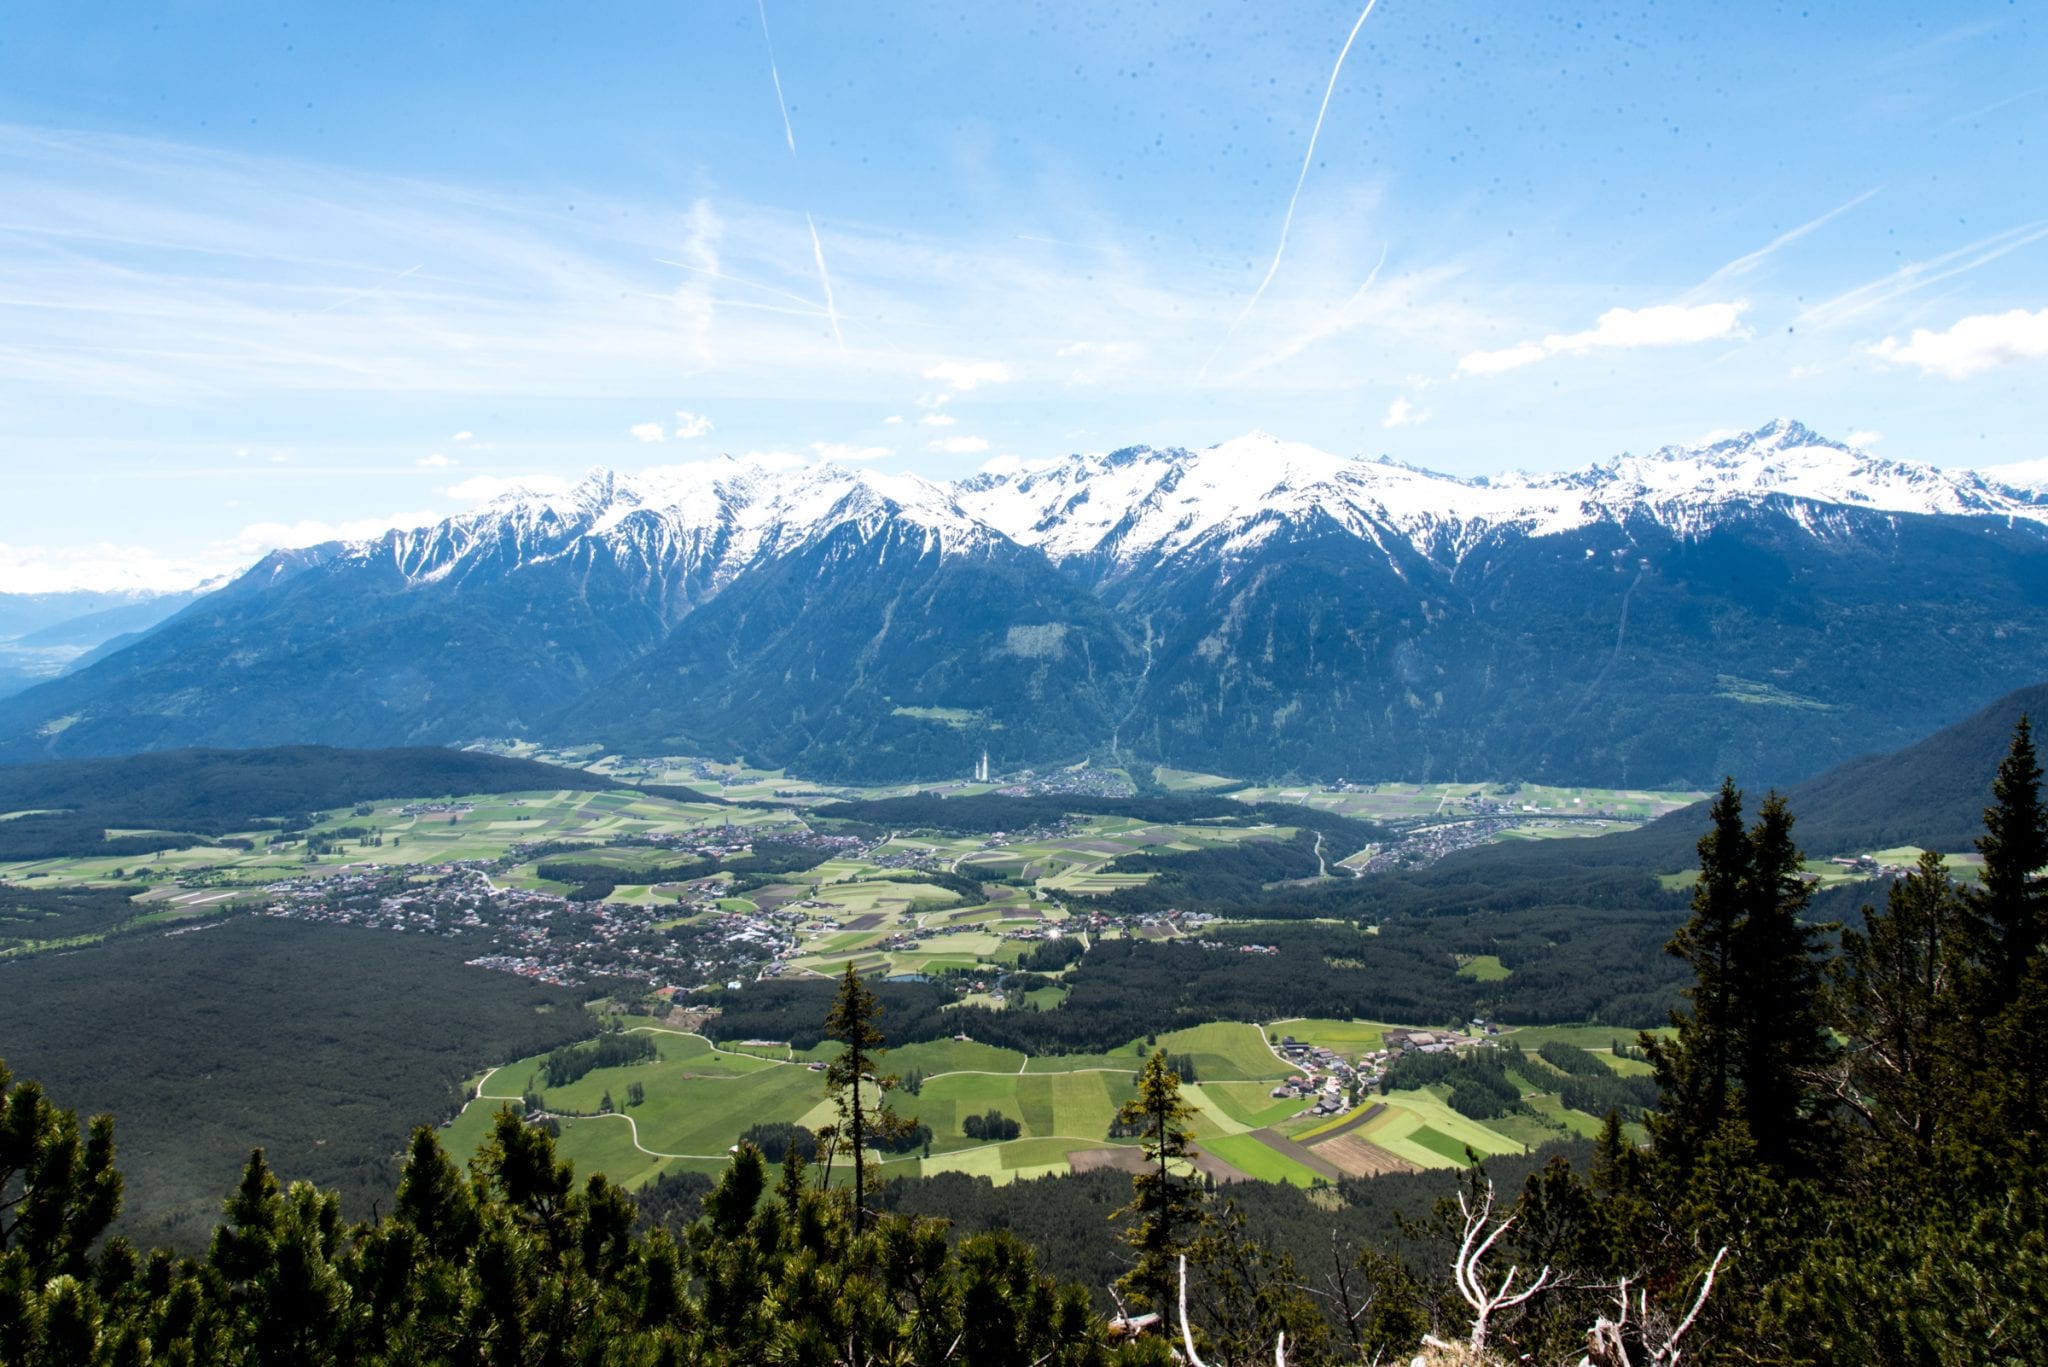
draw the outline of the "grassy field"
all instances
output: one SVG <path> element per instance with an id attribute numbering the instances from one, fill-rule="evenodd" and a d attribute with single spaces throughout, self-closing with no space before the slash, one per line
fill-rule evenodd
<path id="1" fill-rule="evenodd" d="M 1452 1110 L 1442 1098 L 1429 1091 L 1394 1092 L 1383 1098 L 1388 1108 L 1362 1127 L 1361 1133 L 1373 1143 L 1421 1167 L 1456 1167 L 1464 1165 L 1467 1145 L 1483 1156 L 1522 1151 L 1527 1145 Z"/>
<path id="2" fill-rule="evenodd" d="M 1199 1081 L 1184 1085 L 1197 1147 L 1254 1178 L 1310 1185 L 1319 1174 L 1256 1135 L 1275 1132 L 1303 1144 L 1344 1131 L 1420 1168 L 1459 1166 L 1467 1145 L 1483 1155 L 1511 1153 L 1571 1135 L 1597 1134 L 1599 1118 L 1564 1110 L 1553 1092 L 1525 1097 L 1531 1113 L 1481 1123 L 1452 1110 L 1438 1090 L 1394 1092 L 1337 1117 L 1298 1118 L 1302 1101 L 1270 1097 L 1271 1084 L 1292 1071 L 1268 1048 L 1267 1034 L 1289 1034 L 1353 1056 L 1379 1047 L 1389 1026 L 1375 1022 L 1297 1019 L 1266 1024 L 1215 1023 L 1157 1036 L 1155 1047 L 1194 1058 Z M 498 1068 L 445 1136 L 452 1151 L 467 1154 L 486 1136 L 499 1099 L 537 1090 L 551 1110 L 595 1112 L 608 1094 L 621 1106 L 633 1081 L 644 1085 L 647 1100 L 618 1117 L 563 1118 L 563 1152 L 585 1172 L 594 1168 L 631 1187 L 676 1167 L 710 1170 L 749 1124 L 786 1120 L 816 1129 L 833 1118 L 822 1076 L 804 1065 L 835 1054 L 829 1042 L 791 1060 L 784 1051 L 715 1049 L 699 1036 L 657 1031 L 656 1060 L 596 1071 L 561 1089 L 544 1089 L 539 1055 Z M 1034 1056 L 969 1041 L 944 1040 L 892 1048 L 883 1058 L 890 1072 L 925 1074 L 919 1094 L 896 1093 L 897 1110 L 931 1127 L 930 1154 L 890 1155 L 887 1171 L 964 1172 L 1000 1181 L 1069 1170 L 1069 1154 L 1133 1145 L 1107 1136 L 1148 1050 L 1141 1039 L 1111 1054 Z M 1648 1065 L 1609 1053 L 1615 1039 L 1632 1042 L 1633 1032 L 1576 1025 L 1525 1028 L 1512 1034 L 1530 1054 L 1552 1039 L 1592 1050 L 1618 1072 L 1636 1073 Z M 964 1121 L 992 1110 L 1019 1122 L 1018 1139 L 990 1144 L 966 1137 Z M 1375 1104 L 1385 1106 L 1360 1128 L 1346 1127 Z M 1546 1078 L 1554 1070 L 1531 1061 Z"/>
<path id="3" fill-rule="evenodd" d="M 1306 1018 L 1294 1018 L 1269 1023 L 1266 1032 L 1284 1037 L 1291 1036 L 1300 1041 L 1351 1057 L 1375 1051 L 1383 1047 L 1387 1025 L 1373 1022 Z"/>
<path id="4" fill-rule="evenodd" d="M 1216 1022 L 1157 1036 L 1158 1047 L 1174 1054 L 1189 1054 L 1202 1083 L 1279 1079 L 1296 1071 L 1276 1057 L 1266 1043 L 1264 1032 L 1258 1026 L 1232 1022 Z"/>
<path id="5" fill-rule="evenodd" d="M 1517 1042 L 1527 1052 L 1533 1054 L 1545 1043 L 1561 1042 L 1604 1055 L 1610 1053 L 1616 1041 L 1633 1048 L 1640 1031 L 1619 1027 L 1593 1025 L 1571 1024 L 1515 1027 L 1502 1032 L 1501 1040 Z M 1661 1027 L 1652 1034 L 1669 1034 L 1669 1027 Z"/>
<path id="6" fill-rule="evenodd" d="M 242 833 L 255 847 L 249 850 L 207 844 L 150 856 L 70 858 L 0 864 L 0 880 L 87 882 L 112 880 L 115 870 L 148 870 L 153 878 L 205 871 L 221 883 L 256 886 L 284 877 L 338 870 L 343 865 L 391 866 L 503 859 L 514 844 L 532 841 L 589 842 L 594 848 L 624 835 L 674 834 L 729 822 L 766 829 L 801 827 L 798 819 L 787 813 L 679 803 L 654 795 L 615 790 L 603 792 L 537 792 L 430 799 L 444 805 L 468 803 L 470 811 L 408 814 L 404 808 L 426 806 L 430 798 L 380 800 L 369 815 L 358 816 L 346 808 L 325 814 L 308 832 L 323 837 L 342 827 L 372 827 L 384 837 L 382 846 L 361 846 L 352 841 L 337 843 L 336 853 L 309 860 L 302 845 L 272 849 L 266 832 Z M 633 857 L 615 856 L 623 862 L 646 862 L 645 850 Z"/>
<path id="7" fill-rule="evenodd" d="M 1512 975 L 1512 971 L 1495 955 L 1464 956 L 1457 971 L 1460 976 L 1483 982 L 1503 981 Z"/>
<path id="8" fill-rule="evenodd" d="M 1200 1084 L 1200 1090 L 1215 1106 L 1247 1130 L 1276 1125 L 1294 1116 L 1306 1104 L 1298 1098 L 1272 1099 L 1268 1082 L 1207 1082 Z"/>
<path id="9" fill-rule="evenodd" d="M 1154 780 L 1170 792 L 1198 792 L 1233 785 L 1237 780 L 1218 775 L 1160 767 L 1154 770 Z"/>
<path id="10" fill-rule="evenodd" d="M 1306 1187 L 1317 1181 L 1317 1174 L 1249 1134 L 1211 1137 L 1198 1143 L 1198 1149 L 1211 1154 L 1251 1177 L 1262 1181 L 1283 1182 Z"/>
<path id="11" fill-rule="evenodd" d="M 1572 838 L 1610 834 L 1657 818 L 1706 797 L 1699 792 L 1471 783 L 1382 783 L 1344 786 L 1340 791 L 1312 785 L 1249 787 L 1230 794 L 1241 800 L 1292 803 L 1356 818 L 1399 823 L 1426 823 L 1432 818 L 1464 818 L 1482 814 L 1508 821 L 1507 827 L 1490 838 L 1496 841 Z"/>

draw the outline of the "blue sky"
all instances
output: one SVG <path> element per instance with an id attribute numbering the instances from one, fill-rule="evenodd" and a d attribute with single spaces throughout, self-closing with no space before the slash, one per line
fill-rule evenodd
<path id="1" fill-rule="evenodd" d="M 937 475 L 1127 443 L 1206 445 L 1250 429 L 1462 473 L 1565 466 L 1791 415 L 1888 456 L 1966 466 L 2039 458 L 2048 358 L 2048 22 L 2025 3 L 1561 6 L 1378 0 L 1331 81 L 1360 9 L 1352 4 L 477 4 L 25 3 L 0 31 L 0 590 L 187 574 L 241 562 L 265 546 L 454 512 L 502 479 L 754 452 L 869 460 Z"/>

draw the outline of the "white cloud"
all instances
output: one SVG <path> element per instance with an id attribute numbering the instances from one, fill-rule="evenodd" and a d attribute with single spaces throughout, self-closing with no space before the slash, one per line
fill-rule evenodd
<path id="1" fill-rule="evenodd" d="M 1014 475 L 1021 472 L 1026 466 L 1018 456 L 1008 454 L 989 458 L 979 466 L 979 472 L 1000 476 Z"/>
<path id="2" fill-rule="evenodd" d="M 123 592 L 130 591 L 171 592 L 190 588 L 207 579 L 243 567 L 247 558 L 230 553 L 205 559 L 168 556 L 150 548 L 99 543 L 60 547 L 0 543 L 0 592 L 29 594 L 75 591 Z"/>
<path id="3" fill-rule="evenodd" d="M 1740 316 L 1749 307 L 1747 301 L 1693 305 L 1657 305 L 1640 309 L 1614 308 L 1601 314 L 1592 328 L 1573 333 L 1550 333 L 1540 343 L 1528 342 L 1498 351 L 1475 351 L 1460 359 L 1458 371 L 1467 374 L 1492 374 L 1518 368 L 1560 353 L 1577 353 L 1593 349 L 1628 349 L 1684 345 L 1748 335 L 1740 324 Z"/>
<path id="4" fill-rule="evenodd" d="M 861 462 L 885 459 L 894 453 L 891 448 L 880 446 L 860 447 L 847 443 L 811 442 L 809 448 L 822 462 Z"/>
<path id="5" fill-rule="evenodd" d="M 229 543 L 234 549 L 253 556 L 281 548 L 301 548 L 333 541 L 354 541 L 374 539 L 395 528 L 410 528 L 434 524 L 442 519 L 442 514 L 429 511 L 408 511 L 380 518 L 363 518 L 332 522 L 316 519 L 305 519 L 295 522 L 259 522 L 244 527 Z"/>
<path id="6" fill-rule="evenodd" d="M 415 462 L 419 467 L 432 469 L 451 468 L 458 463 L 443 453 L 436 452 L 420 458 Z"/>
<path id="7" fill-rule="evenodd" d="M 957 424 L 957 417 L 935 412 L 924 415 L 920 420 L 921 425 L 934 427 L 949 426 Z"/>
<path id="8" fill-rule="evenodd" d="M 522 494 L 542 496 L 567 492 L 571 486 L 568 480 L 552 476 L 533 476 L 506 478 L 478 474 L 449 487 L 443 491 L 450 498 L 474 505 L 489 502 L 507 495 Z"/>
<path id="9" fill-rule="evenodd" d="M 923 378 L 945 382 L 954 390 L 962 392 L 972 390 L 985 383 L 1003 383 L 1011 379 L 1009 368 L 1002 362 L 949 360 L 930 365 L 923 373 Z"/>
<path id="10" fill-rule="evenodd" d="M 644 443 L 657 443 L 663 441 L 666 435 L 664 426 L 657 422 L 647 422 L 633 425 L 629 430 L 629 434 L 635 439 Z"/>
<path id="11" fill-rule="evenodd" d="M 1397 397 L 1390 405 L 1382 426 L 1388 428 L 1419 425 L 1427 421 L 1432 416 L 1430 411 L 1416 409 L 1407 397 Z"/>
<path id="12" fill-rule="evenodd" d="M 1554 334 L 1543 339 L 1546 352 L 1580 351 L 1592 348 L 1628 348 L 1684 345 L 1742 335 L 1738 319 L 1748 306 L 1746 301 L 1689 306 L 1661 305 L 1638 309 L 1615 308 L 1600 315 L 1593 329 L 1571 334 Z"/>
<path id="13" fill-rule="evenodd" d="M 899 415 L 889 415 L 882 420 L 885 425 L 899 425 L 903 424 L 905 420 L 903 416 Z"/>
<path id="14" fill-rule="evenodd" d="M 1884 438 L 1882 432 L 1865 429 L 1860 429 L 1849 432 L 1844 439 L 1847 445 L 1861 449 L 1869 447 L 1879 442 Z"/>
<path id="15" fill-rule="evenodd" d="M 931 449 L 939 450 L 952 454 L 976 454 L 987 450 L 990 444 L 986 439 L 974 436 L 957 436 L 932 441 L 928 444 Z"/>
<path id="16" fill-rule="evenodd" d="M 474 440 L 474 433 L 468 430 L 464 430 L 453 434 L 452 440 L 458 442 L 469 442 Z"/>
<path id="17" fill-rule="evenodd" d="M 2004 313 L 1965 316 L 1943 332 L 1915 328 L 1906 344 L 1890 336 L 1868 349 L 1871 354 L 1891 363 L 1917 366 L 1923 375 L 1939 375 L 1956 381 L 1998 367 L 2048 359 L 2048 307 L 2032 313 L 2017 308 Z"/>
<path id="18" fill-rule="evenodd" d="M 1542 360 L 1547 354 L 1541 345 L 1526 343 L 1496 351 L 1475 351 L 1461 358 L 1457 368 L 1460 373 L 1485 375 L 1503 372 Z"/>
<path id="19" fill-rule="evenodd" d="M 707 416 L 696 414 L 683 410 L 676 410 L 674 436 L 681 440 L 689 440 L 699 438 L 713 431 L 713 424 Z"/>

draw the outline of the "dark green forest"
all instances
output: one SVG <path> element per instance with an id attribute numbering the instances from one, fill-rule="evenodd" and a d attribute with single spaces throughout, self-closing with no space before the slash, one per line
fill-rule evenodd
<path id="1" fill-rule="evenodd" d="M 243 915 L 180 934 L 127 935 L 86 952 L 0 961 L 0 1048 L 21 1074 L 63 1080 L 53 1098 L 67 1108 L 120 1115 L 131 1217 L 121 1227 L 137 1240 L 201 1248 L 249 1146 L 261 1144 L 284 1171 L 338 1191 L 348 1217 L 367 1216 L 372 1200 L 388 1195 L 411 1122 L 454 1112 L 463 1080 L 486 1066 L 589 1037 L 594 1027 L 580 990 L 551 987 L 468 966 L 462 942 Z"/>

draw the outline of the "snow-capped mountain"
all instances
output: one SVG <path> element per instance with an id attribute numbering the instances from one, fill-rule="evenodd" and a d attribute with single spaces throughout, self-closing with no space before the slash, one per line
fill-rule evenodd
<path id="1" fill-rule="evenodd" d="M 0 758 L 115 752 L 183 744 L 447 742 L 512 733 L 645 751 L 734 755 L 845 777 L 943 774 L 988 748 L 1009 764 L 1109 751 L 1144 761 L 1247 774 L 1533 777 L 1632 784 L 1701 783 L 1762 763 L 1786 779 L 1947 723 L 1976 702 L 2048 676 L 2048 493 L 2038 468 L 1956 471 L 1880 458 L 1781 420 L 1729 440 L 1618 457 L 1568 472 L 1462 478 L 1251 434 L 1203 450 L 1128 448 L 949 483 L 824 464 L 785 468 L 724 459 L 629 474 L 597 469 L 570 488 L 517 490 L 435 526 L 273 556 L 132 645 L 0 704 Z"/>
<path id="2" fill-rule="evenodd" d="M 1696 447 L 1672 446 L 1563 473 L 1466 479 L 1391 462 L 1341 458 L 1257 432 L 1199 451 L 1130 448 L 1102 456 L 1075 456 L 1009 476 L 980 476 L 963 484 L 962 505 L 1022 544 L 1037 546 L 1057 561 L 1094 555 L 1125 566 L 1211 543 L 1240 550 L 1288 523 L 1319 514 L 1365 538 L 1395 532 L 1422 554 L 1461 553 L 1489 532 L 1544 536 L 1642 516 L 1675 530 L 1702 531 L 1724 515 L 1774 501 L 1928 515 L 1995 515 L 2048 519 L 2048 512 L 2017 478 L 2005 485 L 1977 474 L 1876 458 L 1781 419 L 1748 434 Z M 2035 478 L 2048 482 L 2048 465 Z"/>
<path id="3" fill-rule="evenodd" d="M 631 474 L 598 468 L 564 491 L 514 489 L 463 515 L 340 550 L 357 562 L 388 561 L 408 582 L 425 583 L 477 571 L 502 573 L 602 548 L 616 560 L 718 590 L 755 565 L 796 552 L 844 527 L 870 538 L 886 525 L 916 528 L 919 548 L 947 555 L 985 553 L 1002 540 L 1041 551 L 1055 563 L 1092 560 L 1123 569 L 1204 548 L 1239 555 L 1289 525 L 1317 519 L 1378 544 L 1399 537 L 1425 558 L 1460 557 L 1487 535 L 1545 536 L 1643 517 L 1674 530 L 1697 534 L 1727 515 L 1773 503 L 1810 525 L 1813 506 L 1931 515 L 2011 516 L 2048 521 L 2048 504 L 2025 481 L 2048 488 L 2048 468 L 2008 467 L 2004 478 L 1877 458 L 1782 419 L 1734 439 L 1619 458 L 1567 472 L 1460 478 L 1394 462 L 1338 456 L 1258 431 L 1203 449 L 1132 447 L 1101 455 L 1073 455 L 1009 475 L 978 475 L 955 484 L 828 464 L 776 468 L 725 458 Z"/>
<path id="4" fill-rule="evenodd" d="M 630 475 L 599 468 L 562 493 L 514 489 L 470 512 L 429 527 L 390 533 L 380 541 L 360 544 L 348 552 L 357 560 L 387 559 L 410 582 L 429 582 L 467 573 L 480 563 L 502 573 L 603 547 L 619 560 L 682 580 L 702 579 L 710 590 L 721 588 L 752 564 L 795 552 L 838 529 L 851 526 L 866 539 L 888 525 L 916 528 L 921 548 L 951 554 L 985 551 L 997 534 L 962 509 L 950 488 L 919 477 L 821 465 L 779 470 L 723 458 Z"/>

